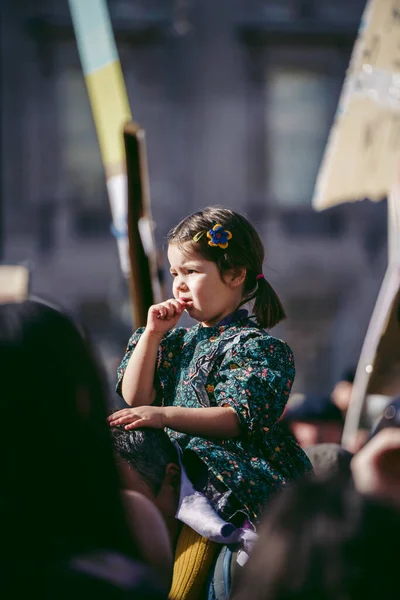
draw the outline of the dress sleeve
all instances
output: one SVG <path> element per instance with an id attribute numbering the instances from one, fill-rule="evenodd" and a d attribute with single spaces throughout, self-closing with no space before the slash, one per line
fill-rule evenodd
<path id="1" fill-rule="evenodd" d="M 116 391 L 122 398 L 122 380 L 127 366 L 130 358 L 137 345 L 140 338 L 145 328 L 143 327 L 136 330 L 133 334 L 129 340 L 124 356 L 117 370 L 117 378 Z"/>
<path id="2" fill-rule="evenodd" d="M 156 398 L 153 405 L 162 405 L 164 401 L 164 395 L 165 388 L 168 384 L 175 371 L 174 367 L 176 361 L 179 361 L 181 345 L 188 328 L 177 328 L 171 330 L 165 334 L 160 343 L 157 355 L 154 381 L 154 385 L 156 392 Z M 145 329 L 146 328 L 142 327 L 135 331 L 129 340 L 125 354 L 120 365 L 117 370 L 117 378 L 116 391 L 122 398 L 122 380 L 129 361 Z"/>
<path id="3" fill-rule="evenodd" d="M 294 360 L 292 351 L 285 342 L 271 337 L 255 337 L 246 339 L 239 345 L 227 352 L 221 364 L 218 375 L 218 382 L 214 389 L 214 398 L 219 406 L 227 405 L 232 406 L 238 415 L 244 436 L 249 437 L 259 436 L 268 431 L 277 421 L 281 415 L 287 402 L 295 374 Z"/>

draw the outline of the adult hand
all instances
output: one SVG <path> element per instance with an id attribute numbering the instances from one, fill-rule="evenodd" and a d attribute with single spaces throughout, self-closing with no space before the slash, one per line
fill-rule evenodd
<path id="1" fill-rule="evenodd" d="M 355 484 L 357 488 L 361 493 L 378 497 L 388 501 L 400 508 L 400 428 L 396 428 L 388 427 L 383 429 L 372 438 L 354 457 L 351 462 L 351 468 Z"/>
<path id="2" fill-rule="evenodd" d="M 147 317 L 146 331 L 151 334 L 157 334 L 164 335 L 166 332 L 175 327 L 183 313 L 185 307 L 183 303 L 175 299 L 170 299 L 166 301 L 152 306 L 149 309 Z"/>
<path id="3" fill-rule="evenodd" d="M 165 426 L 165 407 L 149 406 L 141 406 L 139 407 L 131 408 L 119 410 L 108 417 L 109 426 L 125 425 L 126 430 L 134 429 L 142 427 L 148 427 L 158 429 L 163 429 Z"/>

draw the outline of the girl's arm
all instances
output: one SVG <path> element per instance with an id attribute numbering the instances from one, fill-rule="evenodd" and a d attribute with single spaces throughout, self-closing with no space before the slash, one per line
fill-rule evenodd
<path id="1" fill-rule="evenodd" d="M 151 306 L 148 312 L 146 327 L 130 358 L 122 380 L 122 395 L 127 404 L 134 407 L 149 405 L 153 403 L 155 399 L 154 379 L 158 349 L 164 334 L 175 327 L 181 316 L 184 308 L 183 304 L 174 299 L 172 299 L 157 305 Z"/>
<path id="2" fill-rule="evenodd" d="M 230 406 L 222 407 L 190 408 L 170 406 L 172 407 L 165 407 L 164 422 L 164 426 L 176 431 L 195 436 L 225 439 L 237 437 L 241 434 L 239 419 L 234 409 Z"/>
<path id="3" fill-rule="evenodd" d="M 122 395 L 125 401 L 131 406 L 141 406 L 153 404 L 155 397 L 154 378 L 157 355 L 162 336 L 145 330 L 140 339 L 128 362 L 122 382 Z"/>
<path id="4" fill-rule="evenodd" d="M 126 425 L 125 430 L 134 429 L 142 427 L 162 428 L 167 427 L 174 430 L 194 436 L 225 439 L 237 437 L 241 434 L 241 429 L 238 416 L 233 408 L 229 406 L 198 408 L 145 406 L 120 410 L 109 417 L 110 426 Z"/>

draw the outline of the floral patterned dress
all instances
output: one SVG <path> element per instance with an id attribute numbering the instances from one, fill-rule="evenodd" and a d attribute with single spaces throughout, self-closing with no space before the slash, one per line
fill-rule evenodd
<path id="1" fill-rule="evenodd" d="M 196 437 L 167 429 L 170 438 L 178 443 L 184 454 L 191 450 L 206 466 L 209 474 L 226 489 L 230 491 L 251 520 L 258 520 L 263 507 L 275 492 L 311 468 L 308 458 L 291 435 L 283 432 L 277 422 L 282 414 L 289 396 L 295 373 L 293 354 L 286 343 L 271 336 L 248 317 L 215 327 L 205 327 L 199 324 L 191 328 L 177 328 L 168 332 L 163 338 L 159 347 L 155 379 L 156 399 L 155 404 L 164 406 L 205 407 L 231 406 L 237 413 L 242 431 L 240 437 L 225 440 Z M 144 329 L 140 328 L 134 333 L 129 342 L 126 353 L 118 370 L 117 392 L 121 394 L 122 378 L 131 355 Z"/>

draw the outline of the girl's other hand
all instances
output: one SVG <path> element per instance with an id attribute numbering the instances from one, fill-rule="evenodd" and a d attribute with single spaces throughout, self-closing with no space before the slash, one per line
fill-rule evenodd
<path id="1" fill-rule="evenodd" d="M 163 335 L 171 329 L 175 327 L 179 320 L 185 308 L 184 304 L 175 299 L 169 299 L 167 301 L 151 306 L 148 312 L 146 330 L 150 333 L 155 333 Z"/>
<path id="2" fill-rule="evenodd" d="M 125 425 L 126 430 L 144 427 L 149 427 L 157 429 L 163 429 L 165 426 L 165 407 L 149 406 L 141 406 L 139 407 L 119 410 L 108 417 L 109 426 Z"/>

